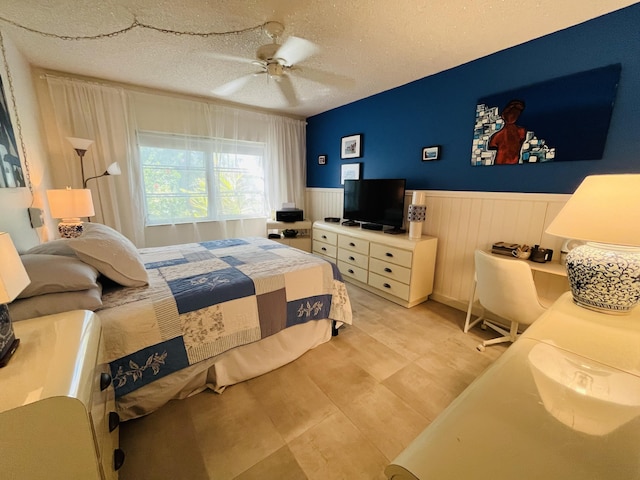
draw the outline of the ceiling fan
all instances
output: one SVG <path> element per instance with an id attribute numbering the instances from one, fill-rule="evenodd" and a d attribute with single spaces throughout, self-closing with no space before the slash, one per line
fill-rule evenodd
<path id="1" fill-rule="evenodd" d="M 226 97 L 238 91 L 246 85 L 253 77 L 265 75 L 268 80 L 272 80 L 279 88 L 290 106 L 296 106 L 299 102 L 292 82 L 290 77 L 290 73 L 321 83 L 339 86 L 350 86 L 353 82 L 345 77 L 306 67 L 301 67 L 297 65 L 320 51 L 319 46 L 308 40 L 290 35 L 282 45 L 277 42 L 285 30 L 281 22 L 271 21 L 264 24 L 263 30 L 272 42 L 258 47 L 255 60 L 212 53 L 215 57 L 225 60 L 240 61 L 244 63 L 250 63 L 258 67 L 258 71 L 244 75 L 220 86 L 212 90 L 215 95 Z"/>

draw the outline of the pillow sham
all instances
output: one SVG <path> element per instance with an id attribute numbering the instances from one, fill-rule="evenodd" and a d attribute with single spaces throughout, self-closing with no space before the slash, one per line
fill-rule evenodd
<path id="1" fill-rule="evenodd" d="M 98 283 L 97 287 L 85 290 L 77 291 L 45 294 L 22 299 L 17 299 L 7 305 L 12 321 L 17 321 L 74 310 L 89 310 L 94 311 L 102 305 L 101 295 L 102 289 Z"/>
<path id="2" fill-rule="evenodd" d="M 74 250 L 69 247 L 67 239 L 59 239 L 46 242 L 31 248 L 25 254 L 39 254 L 58 255 L 75 256 Z"/>
<path id="3" fill-rule="evenodd" d="M 67 244 L 75 253 L 79 259 L 97 269 L 100 273 L 121 285 L 133 287 L 148 285 L 148 275 L 138 251 L 131 241 L 115 230 L 105 225 L 96 223 L 84 223 L 84 233 L 79 237 L 66 240 Z"/>
<path id="4" fill-rule="evenodd" d="M 99 273 L 95 268 L 74 257 L 45 254 L 25 254 L 20 257 L 31 282 L 16 298 L 26 298 L 38 295 L 71 291 L 87 290 L 98 286 L 97 280 Z"/>

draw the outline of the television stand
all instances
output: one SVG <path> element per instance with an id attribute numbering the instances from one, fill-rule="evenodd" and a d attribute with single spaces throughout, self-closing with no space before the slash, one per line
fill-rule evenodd
<path id="1" fill-rule="evenodd" d="M 347 221 L 343 221 L 342 224 L 344 226 L 358 226 L 361 224 L 358 222 L 350 220 L 345 220 Z"/>
<path id="2" fill-rule="evenodd" d="M 384 233 L 395 235 L 399 234 L 403 234 L 406 233 L 406 229 L 404 229 L 397 227 L 395 227 L 390 229 L 384 230 Z"/>
<path id="3" fill-rule="evenodd" d="M 374 223 L 363 223 L 361 226 L 362 229 L 370 230 L 374 230 L 379 231 L 383 230 L 383 225 Z"/>

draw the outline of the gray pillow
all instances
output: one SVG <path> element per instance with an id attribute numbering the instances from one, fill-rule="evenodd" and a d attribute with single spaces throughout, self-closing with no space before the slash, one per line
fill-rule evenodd
<path id="1" fill-rule="evenodd" d="M 76 254 L 79 259 L 95 268 L 102 274 L 120 285 L 134 287 L 148 285 L 148 275 L 138 251 L 131 241 L 115 230 L 105 225 L 96 223 L 84 223 L 84 232 L 80 237 L 68 239 L 66 243 Z"/>
<path id="2" fill-rule="evenodd" d="M 26 298 L 38 295 L 91 289 L 98 286 L 97 280 L 99 273 L 95 268 L 74 257 L 44 254 L 25 254 L 20 257 L 31 282 L 16 298 Z"/>
<path id="3" fill-rule="evenodd" d="M 67 239 L 59 239 L 47 242 L 46 242 L 31 248 L 25 254 L 41 254 L 58 255 L 75 256 L 74 250 L 70 248 L 69 244 Z"/>
<path id="4" fill-rule="evenodd" d="M 9 312 L 12 320 L 17 321 L 74 310 L 89 310 L 94 311 L 102 305 L 101 297 L 102 289 L 99 284 L 98 287 L 80 291 L 66 292 L 45 294 L 22 299 L 18 299 L 8 304 Z"/>

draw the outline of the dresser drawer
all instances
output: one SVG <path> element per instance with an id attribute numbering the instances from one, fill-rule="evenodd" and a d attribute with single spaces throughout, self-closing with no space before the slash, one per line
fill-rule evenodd
<path id="1" fill-rule="evenodd" d="M 410 251 L 375 243 L 371 243 L 371 252 L 369 256 L 409 268 L 411 268 L 412 260 L 412 252 Z"/>
<path id="2" fill-rule="evenodd" d="M 344 262 L 364 269 L 368 269 L 368 256 L 358 253 L 340 248 L 339 247 L 337 259 Z"/>
<path id="3" fill-rule="evenodd" d="M 409 287 L 408 285 L 382 276 L 374 273 L 369 273 L 368 285 L 393 295 L 405 301 L 409 299 Z"/>
<path id="4" fill-rule="evenodd" d="M 325 256 L 330 257 L 334 260 L 336 259 L 337 249 L 336 245 L 332 245 L 322 242 L 314 240 L 313 245 L 313 252 Z"/>
<path id="5" fill-rule="evenodd" d="M 329 244 L 330 245 L 337 245 L 337 234 L 335 233 L 320 229 L 316 228 L 313 231 L 313 238 L 314 242 L 317 241 Z"/>
<path id="6" fill-rule="evenodd" d="M 410 284 L 411 270 L 407 268 L 374 258 L 370 258 L 369 263 L 369 271 L 383 276 L 406 284 Z"/>
<path id="7" fill-rule="evenodd" d="M 348 263 L 342 261 L 338 261 L 338 268 L 343 276 L 352 278 L 366 284 L 367 282 L 368 273 L 366 269 L 357 267 Z"/>
<path id="8" fill-rule="evenodd" d="M 369 255 L 369 241 L 343 235 L 338 235 L 338 246 L 352 251 L 360 253 L 364 255 Z"/>

